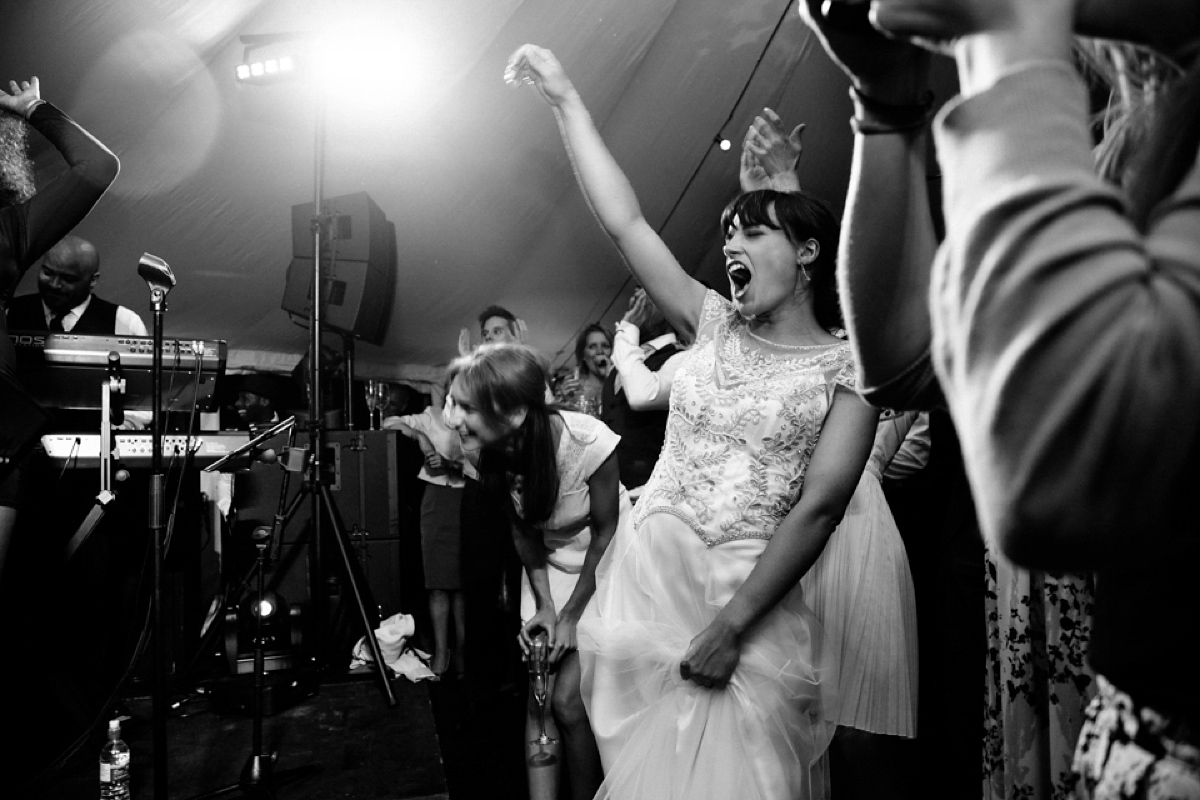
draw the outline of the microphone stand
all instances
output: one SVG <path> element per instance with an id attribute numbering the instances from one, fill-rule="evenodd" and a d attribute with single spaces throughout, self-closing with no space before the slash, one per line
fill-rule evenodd
<path id="1" fill-rule="evenodd" d="M 164 800 L 167 796 L 167 660 L 162 603 L 162 590 L 165 536 L 165 476 L 162 463 L 162 441 L 164 420 L 162 415 L 163 321 L 166 295 L 175 284 L 175 279 L 165 261 L 146 252 L 139 261 L 139 273 L 147 282 L 150 289 L 153 312 L 152 399 L 152 472 L 149 490 L 149 524 L 154 550 L 152 601 L 153 675 L 152 697 L 153 793 L 154 800 Z"/>

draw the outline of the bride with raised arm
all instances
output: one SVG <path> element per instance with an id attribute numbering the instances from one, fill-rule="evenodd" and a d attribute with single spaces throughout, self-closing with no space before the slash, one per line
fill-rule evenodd
<path id="1" fill-rule="evenodd" d="M 731 301 L 688 276 L 643 216 L 631 186 L 603 142 L 580 98 L 553 54 L 526 44 L 509 59 L 506 80 L 531 83 L 554 110 L 584 194 L 647 293 L 683 337 L 695 340 L 675 378 L 663 453 L 632 515 L 622 521 L 598 568 L 596 591 L 578 626 L 582 694 L 606 771 L 599 798 L 767 798 L 778 800 L 824 796 L 823 754 L 833 733 L 828 706 L 837 700 L 822 658 L 822 628 L 805 604 L 799 580 L 817 559 L 846 508 L 871 449 L 878 413 L 853 392 L 855 369 L 850 347 L 828 331 L 840 323 L 833 275 L 839 223 L 823 203 L 803 193 L 749 192 L 733 200 L 722 216 Z"/>

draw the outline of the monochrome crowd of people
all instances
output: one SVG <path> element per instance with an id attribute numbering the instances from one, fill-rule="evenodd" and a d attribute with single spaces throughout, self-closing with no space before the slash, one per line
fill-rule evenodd
<path id="1" fill-rule="evenodd" d="M 1150 14 L 1129 0 L 799 0 L 799 14 L 851 83 L 853 158 L 843 218 L 803 187 L 802 130 L 764 108 L 742 141 L 741 186 L 719 217 L 727 285 L 719 290 L 694 279 L 651 226 L 565 68 L 550 50 L 528 43 L 509 56 L 504 80 L 532 87 L 553 112 L 582 194 L 636 281 L 626 312 L 616 326 L 583 323 L 567 363 L 554 364 L 529 344 L 525 321 L 501 305 L 483 309 L 420 413 L 384 411 L 382 426 L 413 440 L 422 453 L 420 527 L 433 674 L 466 685 L 478 707 L 526 680 L 522 664 L 544 640 L 550 667 L 546 713 L 530 696 L 524 721 L 494 729 L 524 766 L 530 799 L 612 800 L 974 797 L 1200 800 L 1200 696 L 1188 656 L 1199 540 L 1189 499 L 1200 467 L 1200 169 L 1200 11 L 1184 2 L 1158 1 Z M 4 195 L 0 218 L 0 290 L 10 328 L 146 334 L 135 313 L 92 295 L 101 263 L 94 246 L 70 233 L 118 175 L 115 156 L 42 97 L 36 78 L 0 92 Z M 36 193 L 21 163 L 25 125 L 46 135 L 70 168 Z M 21 458 L 0 467 L 0 581 L 23 490 Z M 949 56 L 957 67 L 958 95 L 935 108 L 929 82 L 932 59 Z M 249 381 L 237 404 L 248 424 L 270 424 L 280 417 Z M 1156 64 L 1152 102 L 1121 106 L 1136 65 Z M 11 347 L 0 326 L 0 391 L 20 396 Z M 8 299 L 21 274 L 40 262 L 38 295 Z M 1104 124 L 1095 124 L 1096 86 L 1110 92 Z"/>

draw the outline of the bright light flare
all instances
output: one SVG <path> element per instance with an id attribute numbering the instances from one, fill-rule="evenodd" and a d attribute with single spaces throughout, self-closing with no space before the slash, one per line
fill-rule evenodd
<path id="1" fill-rule="evenodd" d="M 398 104 L 412 112 L 421 95 L 439 82 L 434 66 L 437 62 L 427 51 L 434 43 L 415 43 L 411 37 L 398 37 L 392 34 L 360 29 L 334 32 L 313 43 L 311 54 L 315 79 L 324 90 L 327 98 L 334 98 L 341 107 L 371 107 L 381 103 Z"/>
<path id="2" fill-rule="evenodd" d="M 270 82 L 289 77 L 295 72 L 296 62 L 292 56 L 282 56 L 260 59 L 237 65 L 235 70 L 237 79 L 241 81 L 262 82 Z"/>
<path id="3" fill-rule="evenodd" d="M 381 106 L 402 109 L 409 120 L 419 116 L 424 109 L 432 107 L 436 95 L 454 82 L 447 79 L 444 53 L 439 53 L 436 39 L 413 32 L 401 32 L 386 26 L 381 29 L 353 27 L 249 46 L 242 63 L 234 68 L 239 83 L 272 84 L 299 77 L 346 114 L 366 109 L 377 111 Z"/>

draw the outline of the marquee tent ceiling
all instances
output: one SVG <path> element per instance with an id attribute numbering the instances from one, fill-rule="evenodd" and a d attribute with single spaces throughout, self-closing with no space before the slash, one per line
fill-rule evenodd
<path id="1" fill-rule="evenodd" d="M 551 47 L 571 74 L 615 155 L 630 176 L 647 215 L 685 266 L 714 285 L 725 286 L 717 225 L 720 208 L 735 193 L 740 139 L 757 112 L 769 104 L 790 123 L 808 122 L 801 174 L 805 187 L 842 208 L 851 145 L 847 83 L 800 20 L 792 0 L 109 0 L 23 0 L 5 15 L 0 80 L 39 75 L 44 94 L 119 154 L 123 171 L 111 190 L 76 232 L 97 244 L 103 261 L 99 293 L 149 315 L 147 286 L 135 275 L 138 257 L 147 251 L 168 260 L 178 279 L 165 319 L 168 337 L 228 340 L 232 366 L 295 364 L 308 337 L 280 307 L 292 249 L 291 206 L 313 199 L 317 89 L 313 80 L 258 87 L 236 83 L 233 74 L 244 53 L 243 35 L 290 33 L 355 36 L 351 64 L 370 68 L 366 77 L 340 82 L 328 102 L 325 197 L 367 191 L 397 229 L 398 268 L 391 322 L 382 346 L 358 345 L 359 374 L 420 377 L 454 356 L 457 332 L 493 301 L 509 307 L 528 322 L 531 343 L 559 363 L 568 358 L 575 333 L 589 321 L 619 319 L 630 291 L 627 269 L 595 223 L 575 184 L 552 113 L 533 90 L 506 86 L 501 77 L 507 55 L 525 41 Z M 31 146 L 41 181 L 61 170 L 61 159 L 36 136 Z M 735 145 L 725 153 L 714 142 L 722 135 Z M 35 289 L 31 272 L 17 293 Z M 383 41 L 383 64 L 370 57 Z"/>

